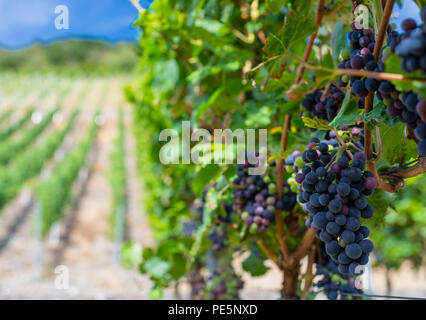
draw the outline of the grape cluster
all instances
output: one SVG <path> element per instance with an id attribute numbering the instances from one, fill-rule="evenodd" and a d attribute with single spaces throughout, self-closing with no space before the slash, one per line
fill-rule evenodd
<path id="1" fill-rule="evenodd" d="M 397 55 L 402 58 L 401 67 L 405 72 L 410 73 L 421 70 L 424 76 L 426 73 L 426 6 L 421 11 L 421 16 L 423 25 L 418 27 L 416 21 L 413 19 L 407 19 L 403 21 L 402 28 L 405 32 L 399 44 L 395 49 Z"/>
<path id="2" fill-rule="evenodd" d="M 227 300 L 231 299 L 235 300 L 239 299 L 239 291 L 245 286 L 240 276 L 237 275 L 231 264 L 227 263 L 228 258 L 225 260 L 215 252 L 209 252 L 206 265 L 208 274 L 207 275 L 207 279 L 204 290 L 204 298 L 211 300 Z"/>
<path id="3" fill-rule="evenodd" d="M 210 275 L 207 280 L 206 293 L 205 295 L 207 299 L 212 300 L 239 300 L 239 291 L 243 288 L 244 284 L 240 277 L 239 277 L 234 273 L 230 274 L 217 271 Z"/>
<path id="4" fill-rule="evenodd" d="M 241 212 L 241 218 L 249 229 L 251 234 L 262 233 L 275 221 L 275 210 L 291 211 L 294 207 L 297 201 L 297 195 L 289 189 L 289 185 L 283 181 L 283 194 L 281 202 L 277 195 L 275 170 L 270 170 L 264 175 L 249 175 L 248 170 L 251 165 L 247 163 L 237 165 L 237 178 L 233 179 L 233 183 L 236 188 L 234 191 L 234 202 L 233 209 L 238 212 Z M 271 162 L 271 167 L 275 166 L 275 162 Z"/>
<path id="5" fill-rule="evenodd" d="M 426 130 L 425 126 L 426 120 L 426 101 L 421 99 L 417 93 L 411 92 L 399 92 L 396 88 L 390 81 L 380 81 L 378 91 L 376 94 L 378 99 L 382 100 L 386 106 L 386 110 L 389 115 L 406 124 L 409 129 L 413 131 L 418 140 L 417 151 L 420 156 L 426 156 Z M 426 29 L 425 25 L 418 28 L 416 22 L 412 19 L 405 19 L 402 24 L 405 33 L 401 34 L 395 31 L 390 32 L 387 38 L 387 47 L 382 50 L 381 56 L 382 64 L 385 64 L 387 57 L 394 52 L 402 58 L 402 68 L 407 72 L 419 71 L 420 61 L 426 57 Z M 422 16 L 425 16 L 426 8 L 422 8 Z"/>
<path id="6" fill-rule="evenodd" d="M 342 51 L 341 55 L 343 59 L 342 63 L 337 67 L 340 69 L 351 69 L 360 70 L 364 69 L 368 71 L 372 71 L 376 72 L 380 71 L 380 67 L 376 62 L 373 54 L 375 43 L 375 38 L 374 33 L 371 28 L 365 29 L 356 29 L 356 25 L 352 24 L 352 31 L 348 33 L 348 37 L 350 40 L 350 49 L 346 49 Z M 359 98 L 359 107 L 363 109 L 364 103 L 364 99 L 369 93 L 378 89 L 378 83 L 375 79 L 367 78 L 362 78 L 358 76 L 352 76 L 344 75 L 339 80 L 338 84 L 341 86 L 345 86 L 350 82 L 352 88 L 352 92 Z"/>
<path id="7" fill-rule="evenodd" d="M 317 117 L 321 119 L 324 119 L 330 122 L 334 119 L 337 114 L 340 107 L 344 99 L 345 95 L 337 86 L 332 85 L 328 88 L 328 92 L 324 92 L 324 89 L 317 89 L 312 93 L 307 94 L 302 102 L 302 107 L 309 112 L 312 117 Z"/>
<path id="8" fill-rule="evenodd" d="M 309 214 L 305 224 L 316 231 L 316 235 L 322 242 L 326 243 L 325 250 L 334 262 L 338 264 L 338 269 L 341 274 L 348 274 L 359 275 L 362 271 L 360 267 L 368 262 L 369 254 L 373 249 L 373 244 L 370 240 L 366 239 L 369 235 L 369 229 L 361 224 L 360 218 L 370 219 L 374 214 L 374 209 L 367 202 L 366 197 L 374 193 L 376 182 L 372 173 L 365 169 L 365 156 L 363 152 L 352 153 L 353 161 L 345 151 L 336 161 L 323 161 L 338 155 L 334 153 L 329 154 L 329 144 L 314 140 L 302 155 L 305 164 L 295 178 L 296 182 L 301 184 L 301 192 L 299 196 L 299 202 L 303 204 L 303 209 Z"/>
<path id="9" fill-rule="evenodd" d="M 228 235 L 225 226 L 220 224 L 214 224 L 209 231 L 207 236 L 210 241 L 212 244 L 212 250 L 215 251 L 219 251 L 224 249 L 227 248 L 228 244 Z"/>
<path id="10" fill-rule="evenodd" d="M 358 295 L 363 293 L 363 289 L 359 288 L 359 283 L 356 283 L 351 275 L 345 274 L 340 274 L 338 268 L 338 264 L 331 260 L 325 251 L 324 244 L 320 244 L 320 253 L 315 256 L 316 274 L 318 276 L 322 276 L 322 278 L 314 284 L 314 286 L 324 291 L 329 300 L 336 300 L 361 299 Z M 352 295 L 357 294 L 356 297 Z"/>
<path id="11" fill-rule="evenodd" d="M 212 244 L 212 251 L 220 251 L 226 249 L 229 245 L 229 236 L 225 224 L 231 223 L 231 221 L 233 210 L 232 206 L 222 201 L 220 204 L 224 209 L 225 215 L 218 215 L 217 217 L 218 223 L 214 223 L 209 230 L 207 234 L 207 237 Z M 203 194 L 201 198 L 201 202 L 193 205 L 193 209 L 196 213 L 196 217 L 192 220 L 184 221 L 182 227 L 182 234 L 190 237 L 194 234 L 198 227 L 202 225 L 204 221 L 204 211 L 206 202 L 207 192 L 213 186 L 209 185 L 204 188 Z"/>
<path id="12" fill-rule="evenodd" d="M 342 51 L 343 62 L 338 67 L 342 69 L 351 69 L 366 70 L 372 72 L 385 72 L 385 66 L 387 58 L 393 53 L 398 54 L 402 59 L 402 68 L 407 72 L 413 72 L 422 69 L 422 64 L 426 62 L 425 58 L 426 46 L 426 29 L 424 24 L 418 27 L 416 23 L 413 19 L 407 19 L 402 22 L 402 27 L 405 33 L 401 34 L 392 29 L 392 25 L 388 27 L 387 46 L 381 50 L 380 58 L 380 62 L 376 63 L 373 53 L 375 44 L 374 39 L 374 35 L 371 29 L 367 29 L 357 30 L 355 24 L 353 24 L 353 31 L 348 34 L 352 48 Z M 352 92 L 359 98 L 358 103 L 360 108 L 364 108 L 365 98 L 369 93 L 376 93 L 377 98 L 383 101 L 386 106 L 386 110 L 389 115 L 407 124 L 407 127 L 413 131 L 418 140 L 417 151 L 420 156 L 425 156 L 426 152 L 425 129 L 423 125 L 426 121 L 426 101 L 420 99 L 419 95 L 413 92 L 400 92 L 396 88 L 390 81 L 364 77 L 348 76 L 345 75 L 340 78 L 338 84 L 345 87 L 349 81 L 352 88 Z M 422 8 L 422 20 L 425 14 L 426 9 Z"/>

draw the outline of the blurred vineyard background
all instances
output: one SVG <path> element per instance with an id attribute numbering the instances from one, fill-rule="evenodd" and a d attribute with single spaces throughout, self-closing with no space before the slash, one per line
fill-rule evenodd
<path id="1" fill-rule="evenodd" d="M 144 206 L 144 178 L 146 160 L 140 116 L 125 99 L 125 88 L 137 71 L 138 49 L 137 44 L 121 43 L 112 45 L 101 42 L 70 40 L 45 46 L 39 45 L 16 51 L 0 50 L 0 299 L 148 299 L 151 286 L 150 280 L 133 269 L 124 269 L 120 253 L 121 246 L 130 240 L 144 247 L 153 245 L 152 226 L 161 231 L 161 223 Z M 394 211 L 387 216 L 386 226 L 371 233 L 376 248 L 370 280 L 375 293 L 407 296 L 426 297 L 425 249 L 426 245 L 426 199 L 424 195 L 426 176 L 409 180 L 410 187 L 398 194 L 394 204 Z M 246 283 L 241 298 L 258 299 L 279 299 L 280 273 L 268 262 L 270 269 L 264 276 L 254 278 L 240 270 Z M 190 289 L 183 281 L 178 290 L 167 289 L 163 298 L 188 298 Z M 64 271 L 57 266 L 69 267 L 69 287 L 58 289 L 58 276 Z M 171 210 L 179 210 L 180 203 L 171 203 Z M 235 268 L 240 261 L 245 257 L 236 257 Z M 174 196 L 165 194 L 169 201 Z"/>

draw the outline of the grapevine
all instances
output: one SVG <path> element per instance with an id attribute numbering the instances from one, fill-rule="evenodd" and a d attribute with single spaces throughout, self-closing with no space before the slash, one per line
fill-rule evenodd
<path id="1" fill-rule="evenodd" d="M 168 17 L 164 8 L 155 1 L 152 8 L 167 17 L 168 24 L 154 23 L 154 13 L 139 9 L 141 17 L 137 23 L 144 31 L 141 41 L 141 78 L 126 87 L 127 98 L 136 105 L 135 119 L 140 148 L 140 158 L 149 191 L 148 202 L 151 221 L 158 233 L 159 247 L 170 241 L 183 244 L 178 257 L 187 256 L 188 274 L 196 275 L 193 290 L 201 298 L 239 297 L 238 275 L 230 268 L 232 256 L 245 251 L 249 256 L 243 263 L 243 270 L 256 277 L 268 271 L 265 262 L 269 258 L 282 274 L 282 299 L 304 299 L 321 290 L 329 299 L 361 299 L 365 292 L 360 282 L 365 267 L 372 262 L 375 250 L 372 233 L 381 229 L 400 189 L 404 189 L 411 178 L 426 173 L 425 148 L 426 135 L 424 93 L 426 81 L 424 64 L 425 8 L 419 8 L 421 22 L 416 18 L 398 22 L 403 28 L 389 24 L 395 0 L 379 1 L 380 11 L 365 1 L 288 1 L 275 5 L 254 0 L 219 5 L 213 9 L 205 3 L 194 9 L 185 3 L 168 4 L 167 9 L 178 9 L 176 15 Z M 157 157 L 160 147 L 151 141 L 161 128 L 178 127 L 181 121 L 191 121 L 191 133 L 204 127 L 212 141 L 215 128 L 268 129 L 268 154 L 250 150 L 259 162 L 250 164 L 246 151 L 244 163 L 158 164 Z M 369 7 L 369 19 L 360 23 L 356 16 L 358 4 Z M 249 169 L 266 166 L 265 173 L 250 175 Z M 166 282 L 156 279 L 156 289 L 170 285 L 170 276 Z M 163 49 L 158 52 L 151 48 L 153 40 Z M 302 261 L 306 256 L 308 261 L 306 272 L 302 271 Z M 207 277 L 200 276 L 205 268 L 210 271 Z M 154 258 L 150 255 L 141 265 Z M 190 15 L 180 13 L 188 9 Z M 224 284 L 232 281 L 232 288 Z M 144 273 L 151 273 L 142 267 Z"/>

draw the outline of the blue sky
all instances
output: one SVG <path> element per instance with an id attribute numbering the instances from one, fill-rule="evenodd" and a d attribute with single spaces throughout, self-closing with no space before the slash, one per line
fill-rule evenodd
<path id="1" fill-rule="evenodd" d="M 109 42 L 126 41 L 135 41 L 139 31 L 131 26 L 137 15 L 137 11 L 128 0 L 0 0 L 0 48 L 17 49 L 29 46 L 37 42 L 46 43 L 71 38 L 87 38 L 104 40 Z M 391 22 L 396 24 L 399 31 L 402 19 L 412 17 L 420 21 L 414 2 L 405 0 L 402 9 L 396 5 Z M 55 25 L 55 8 L 59 5 L 66 5 L 69 9 L 69 30 L 56 30 Z M 151 4 L 152 0 L 140 0 L 141 5 L 146 8 Z"/>
<path id="2" fill-rule="evenodd" d="M 101 39 L 109 42 L 124 41 L 136 41 L 138 33 L 137 29 L 131 26 L 137 15 L 137 11 L 128 0 L 0 0 L 0 47 L 10 49 L 17 49 L 28 46 L 36 42 L 48 43 L 57 40 L 72 38 L 88 38 Z M 69 9 L 69 30 L 56 30 L 55 25 L 55 20 L 57 16 L 54 9 L 59 5 L 66 5 Z M 152 1 L 147 0 L 141 0 L 141 5 L 147 8 Z"/>

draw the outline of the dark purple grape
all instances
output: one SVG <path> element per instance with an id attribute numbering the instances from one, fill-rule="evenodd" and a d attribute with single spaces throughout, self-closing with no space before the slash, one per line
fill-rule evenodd
<path id="1" fill-rule="evenodd" d="M 410 18 L 409 19 L 405 19 L 402 23 L 402 29 L 407 32 L 408 31 L 413 30 L 417 28 L 417 24 L 415 20 Z"/>
<path id="2" fill-rule="evenodd" d="M 365 61 L 363 57 L 359 55 L 357 55 L 351 58 L 351 67 L 358 70 L 363 69 L 365 65 Z"/>

